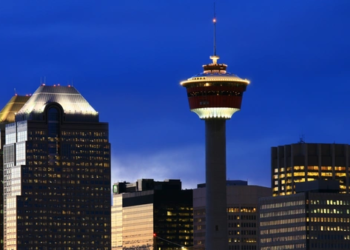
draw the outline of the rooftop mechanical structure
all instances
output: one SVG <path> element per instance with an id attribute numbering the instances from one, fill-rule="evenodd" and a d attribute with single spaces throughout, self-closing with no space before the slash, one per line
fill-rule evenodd
<path id="1" fill-rule="evenodd" d="M 224 250 L 228 249 L 226 198 L 226 120 L 230 119 L 234 113 L 240 110 L 242 101 L 243 93 L 250 82 L 246 79 L 242 79 L 237 76 L 226 71 L 227 65 L 218 63 L 219 56 L 216 53 L 216 41 L 215 37 L 216 19 L 214 17 L 214 55 L 210 57 L 212 63 L 203 66 L 204 72 L 179 83 L 184 87 L 186 87 L 190 109 L 199 116 L 200 119 L 205 120 L 206 152 L 206 227 L 205 250 Z"/>

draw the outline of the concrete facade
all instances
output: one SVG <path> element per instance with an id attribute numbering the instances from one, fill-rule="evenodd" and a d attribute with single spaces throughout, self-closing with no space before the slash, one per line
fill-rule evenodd
<path id="1" fill-rule="evenodd" d="M 350 229 L 349 225 L 350 221 L 350 194 L 340 194 L 333 190 L 322 190 L 316 191 L 312 191 L 304 192 L 286 196 L 268 197 L 260 199 L 259 205 L 260 247 L 261 250 L 282 250 L 286 249 L 317 250 L 350 249 Z"/>
<path id="2" fill-rule="evenodd" d="M 257 210 L 259 198 L 269 196 L 271 196 L 271 189 L 266 187 L 245 185 L 244 182 L 240 182 L 232 183 L 232 181 L 228 181 L 226 186 L 227 194 L 227 202 L 225 215 L 226 217 L 225 222 L 227 226 L 226 236 L 228 245 L 227 249 L 234 250 L 257 250 L 258 220 L 258 214 Z M 205 234 L 207 230 L 206 215 L 206 187 L 198 188 L 193 191 L 194 234 L 194 249 L 199 250 L 207 249 L 205 246 Z M 202 184 L 198 186 L 203 186 Z"/>
<path id="3" fill-rule="evenodd" d="M 228 236 L 227 235 L 226 194 L 226 120 L 222 119 L 210 119 L 205 121 L 206 132 L 206 209 L 206 239 L 211 238 L 211 240 L 205 242 L 206 246 L 206 249 L 227 249 Z"/>

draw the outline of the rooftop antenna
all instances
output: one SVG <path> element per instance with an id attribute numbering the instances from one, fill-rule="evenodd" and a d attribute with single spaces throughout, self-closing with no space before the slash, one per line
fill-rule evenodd
<path id="1" fill-rule="evenodd" d="M 304 139 L 304 134 L 302 134 L 300 135 L 300 139 L 299 143 L 305 143 L 305 139 L 304 141 L 305 137 Z"/>
<path id="2" fill-rule="evenodd" d="M 217 20 L 216 18 L 216 14 L 215 1 L 214 4 L 214 16 L 213 20 L 214 30 L 214 46 L 213 44 L 214 50 L 213 48 L 214 52 L 214 55 L 209 58 L 212 59 L 213 63 L 211 64 L 216 65 L 217 65 L 217 61 L 220 57 L 216 55 L 216 24 Z"/>
<path id="3" fill-rule="evenodd" d="M 17 92 L 15 87 L 14 90 L 15 96 L 17 96 Z"/>
<path id="4" fill-rule="evenodd" d="M 214 3 L 214 15 L 213 19 L 214 31 L 214 46 L 213 44 L 214 48 L 214 56 L 216 56 L 216 21 L 217 23 L 216 16 L 216 10 L 215 1 Z"/>

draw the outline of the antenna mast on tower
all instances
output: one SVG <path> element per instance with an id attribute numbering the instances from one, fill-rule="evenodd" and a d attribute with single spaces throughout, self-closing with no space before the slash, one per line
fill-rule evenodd
<path id="1" fill-rule="evenodd" d="M 216 56 L 216 21 L 217 23 L 216 16 L 216 10 L 215 1 L 214 3 L 214 16 L 213 20 L 214 28 L 214 46 L 213 44 L 214 48 L 214 56 Z"/>

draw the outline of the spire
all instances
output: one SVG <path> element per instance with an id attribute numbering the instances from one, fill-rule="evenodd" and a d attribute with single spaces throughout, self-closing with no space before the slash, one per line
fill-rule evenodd
<path id="1" fill-rule="evenodd" d="M 213 22 L 214 28 L 214 32 L 213 37 L 214 35 L 213 51 L 214 55 L 209 58 L 212 59 L 214 65 L 218 64 L 217 63 L 217 61 L 220 57 L 216 55 L 216 24 L 217 20 L 216 18 L 216 14 L 215 1 L 214 4 L 214 13 Z"/>
<path id="2" fill-rule="evenodd" d="M 216 18 L 216 14 L 215 1 L 214 4 L 214 15 L 213 19 L 214 31 L 214 35 L 213 33 L 214 37 L 214 42 L 213 47 L 214 45 L 214 56 L 216 56 L 216 20 L 217 22 Z"/>

